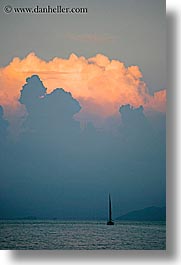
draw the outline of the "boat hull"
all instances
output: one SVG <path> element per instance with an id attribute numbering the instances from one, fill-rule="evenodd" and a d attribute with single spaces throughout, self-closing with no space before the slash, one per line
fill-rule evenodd
<path id="1" fill-rule="evenodd" d="M 114 225 L 114 222 L 113 221 L 109 221 L 108 220 L 107 225 Z"/>

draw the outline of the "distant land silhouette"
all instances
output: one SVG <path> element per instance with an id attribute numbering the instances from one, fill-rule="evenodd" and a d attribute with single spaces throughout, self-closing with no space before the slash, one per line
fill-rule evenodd
<path id="1" fill-rule="evenodd" d="M 120 216 L 116 218 L 115 219 L 115 220 L 120 221 L 166 221 L 166 207 L 159 207 L 151 206 L 153 207 L 148 207 L 143 209 L 131 211 L 126 214 Z M 94 220 L 96 221 L 104 220 L 108 219 L 106 217 L 88 218 L 82 218 L 76 217 L 66 218 L 58 216 L 56 217 L 36 216 L 24 216 L 20 217 L 4 218 L 0 217 L 0 220 L 59 220 L 63 221 L 65 220 L 70 221 L 70 220 L 74 221 L 85 220 Z"/>
<path id="2" fill-rule="evenodd" d="M 149 207 L 142 209 L 138 210 L 129 212 L 128 213 L 121 216 L 115 219 L 118 220 L 136 221 L 165 221 L 166 219 L 166 207 L 157 207 L 151 206 L 153 207 Z"/>

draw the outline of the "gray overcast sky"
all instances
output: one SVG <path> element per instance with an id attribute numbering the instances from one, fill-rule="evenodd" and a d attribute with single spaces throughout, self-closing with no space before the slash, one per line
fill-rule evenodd
<path id="1" fill-rule="evenodd" d="M 144 80 L 148 85 L 150 92 L 166 88 L 166 25 L 165 0 L 115 0 L 109 1 L 95 0 L 89 1 L 83 0 L 44 1 L 32 0 L 1 0 L 0 7 L 0 35 L 1 39 L 0 54 L 0 67 L 9 63 L 13 57 L 17 56 L 22 58 L 33 51 L 41 58 L 48 60 L 56 56 L 66 58 L 73 52 L 79 56 L 91 57 L 98 53 L 102 53 L 112 59 L 117 59 L 123 61 L 127 66 L 132 65 L 138 65 L 142 71 Z M 61 5 L 64 7 L 88 7 L 88 14 L 82 14 L 5 14 L 2 8 L 6 5 L 12 5 L 12 7 L 33 7 L 37 5 L 44 7 L 51 2 L 51 6 Z"/>

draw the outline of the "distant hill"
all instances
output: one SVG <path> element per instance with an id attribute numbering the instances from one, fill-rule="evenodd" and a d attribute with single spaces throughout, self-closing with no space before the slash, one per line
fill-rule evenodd
<path id="1" fill-rule="evenodd" d="M 128 212 L 128 213 L 117 218 L 115 219 L 118 220 L 137 221 L 165 221 L 166 219 L 166 207 L 149 207 L 144 209 Z"/>

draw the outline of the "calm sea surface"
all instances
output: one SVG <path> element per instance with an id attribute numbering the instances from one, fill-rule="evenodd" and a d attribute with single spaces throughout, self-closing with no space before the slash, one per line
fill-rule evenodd
<path id="1" fill-rule="evenodd" d="M 15 249 L 20 250 L 27 249 L 49 249 L 72 250 L 70 249 L 79 250 L 97 250 L 102 249 L 125 250 L 134 249 L 143 250 L 141 249 L 150 250 L 162 250 L 166 249 L 166 227 L 165 222 L 115 222 L 115 226 L 107 226 L 105 221 L 95 222 L 97 221 L 43 221 L 39 220 L 35 221 L 25 221 L 20 220 L 16 221 L 0 221 L 0 249 Z"/>

